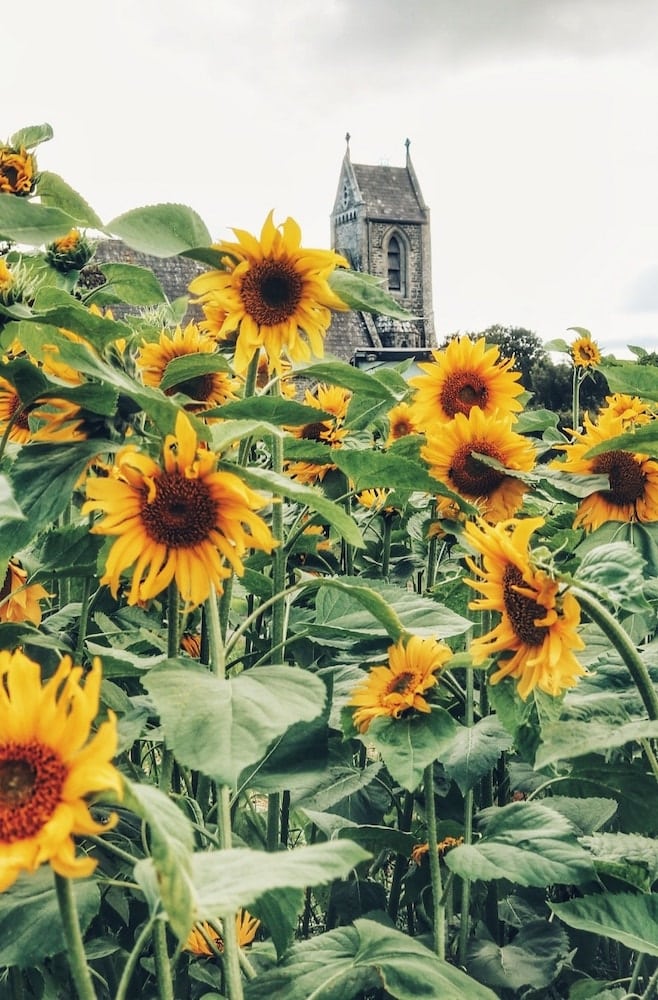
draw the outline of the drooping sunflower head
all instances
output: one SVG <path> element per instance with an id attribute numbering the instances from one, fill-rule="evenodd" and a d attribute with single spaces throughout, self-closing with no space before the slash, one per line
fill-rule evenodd
<path id="1" fill-rule="evenodd" d="M 392 408 L 388 414 L 389 429 L 386 444 L 389 445 L 394 441 L 404 437 L 418 432 L 415 421 L 413 408 L 409 403 L 401 402 Z"/>
<path id="2" fill-rule="evenodd" d="M 416 389 L 412 405 L 416 427 L 425 431 L 435 423 L 452 420 L 457 414 L 468 415 L 473 407 L 478 407 L 488 415 L 499 411 L 505 415 L 523 410 L 518 398 L 523 392 L 520 373 L 513 370 L 513 359 L 500 359 L 500 349 L 495 346 L 487 349 L 484 337 L 473 342 L 467 335 L 453 339 L 442 351 L 433 351 L 433 362 L 418 364 L 423 374 L 410 379 L 409 384 Z"/>
<path id="3" fill-rule="evenodd" d="M 535 454 L 532 444 L 525 438 L 512 430 L 513 415 L 486 414 L 478 407 L 473 407 L 467 416 L 459 412 L 451 422 L 435 425 L 427 431 L 427 443 L 421 449 L 421 457 L 428 463 L 430 473 L 465 499 L 476 503 L 486 519 L 493 522 L 509 518 L 520 508 L 527 486 L 523 479 L 506 473 L 504 469 L 520 472 L 531 472 L 535 463 Z M 484 456 L 497 464 L 488 464 L 476 455 Z"/>
<path id="4" fill-rule="evenodd" d="M 604 475 L 608 477 L 609 488 L 592 492 L 580 502 L 574 524 L 588 531 L 595 530 L 610 521 L 632 522 L 637 521 L 646 523 L 658 521 L 658 462 L 644 454 L 612 447 L 591 458 L 585 457 L 591 449 L 627 432 L 630 428 L 624 417 L 610 415 L 596 425 L 584 414 L 584 432 L 575 434 L 573 443 L 559 446 L 565 454 L 565 459 L 555 459 L 550 466 L 576 476 Z"/>
<path id="5" fill-rule="evenodd" d="M 21 196 L 28 196 L 34 189 L 37 178 L 36 160 L 33 154 L 27 152 L 24 147 L 14 147 L 0 144 L 0 192 Z"/>
<path id="6" fill-rule="evenodd" d="M 123 788 L 120 775 L 111 762 L 117 747 L 116 719 L 111 715 L 92 736 L 91 727 L 98 711 L 101 678 L 99 662 L 95 662 L 82 684 L 82 668 L 72 666 L 70 658 L 64 658 L 53 676 L 43 684 L 39 665 L 19 650 L 12 653 L 0 650 L 0 892 L 11 885 L 22 871 L 33 872 L 46 861 L 59 874 L 66 877 L 86 877 L 95 869 L 96 861 L 88 856 L 76 857 L 73 836 L 98 835 L 110 828 L 111 823 L 98 823 L 91 816 L 86 799 L 94 793 L 111 792 L 121 798 Z"/>
<path id="7" fill-rule="evenodd" d="M 32 432 L 29 422 L 29 407 L 24 407 L 19 394 L 13 385 L 0 376 L 0 435 L 4 435 L 11 420 L 12 421 L 9 433 L 9 440 L 17 444 L 24 444 L 32 439 Z"/>
<path id="8" fill-rule="evenodd" d="M 133 567 L 127 603 L 135 604 L 155 598 L 174 580 L 187 606 L 197 606 L 207 599 L 213 587 L 219 594 L 231 568 L 241 575 L 244 571 L 243 556 L 253 547 L 270 553 L 275 543 L 268 526 L 256 512 L 266 505 L 266 500 L 248 487 L 236 474 L 216 469 L 217 457 L 213 452 L 198 447 L 196 435 L 187 417 L 179 412 L 176 424 L 176 433 L 165 438 L 161 464 L 130 445 L 118 453 L 115 465 L 109 476 L 91 477 L 87 480 L 87 499 L 82 512 L 100 511 L 106 516 L 94 525 L 92 532 L 117 538 L 109 552 L 101 583 L 108 584 L 116 597 L 123 572 Z"/>
<path id="9" fill-rule="evenodd" d="M 438 682 L 437 673 L 446 665 L 452 654 L 448 646 L 433 639 L 411 636 L 388 648 L 388 664 L 370 668 L 366 679 L 353 692 L 347 704 L 356 708 L 353 714 L 354 725 L 361 733 L 365 733 L 373 720 L 379 717 L 399 718 L 412 711 L 428 714 L 431 708 L 425 696 Z"/>
<path id="10" fill-rule="evenodd" d="M 222 360 L 216 353 L 215 343 L 203 334 L 197 325 L 191 322 L 183 329 L 179 326 L 173 332 L 163 329 L 157 342 L 143 344 L 136 359 L 145 385 L 159 388 L 169 365 L 174 359 L 202 355 L 217 355 L 218 362 Z M 234 380 L 226 371 L 218 370 L 190 376 L 164 389 L 165 394 L 183 393 L 190 398 L 190 402 L 185 404 L 185 408 L 191 412 L 198 412 L 218 406 L 236 397 Z"/>
<path id="11" fill-rule="evenodd" d="M 207 272 L 194 279 L 189 287 L 204 309 L 211 307 L 217 315 L 224 313 L 226 317 L 216 334 L 221 338 L 234 331 L 238 333 L 234 365 L 238 372 L 245 371 L 256 350 L 263 348 L 267 353 L 271 367 L 278 371 L 281 357 L 295 361 L 307 361 L 311 356 L 322 357 L 324 352 L 323 340 L 331 319 L 331 309 L 344 311 L 348 308 L 329 286 L 328 279 L 335 267 L 348 266 L 346 261 L 335 252 L 302 248 L 299 225 L 291 217 L 276 227 L 271 212 L 265 221 L 259 239 L 244 230 L 233 230 L 238 242 L 220 242 L 215 247 L 226 261 L 226 269 Z"/>
<path id="12" fill-rule="evenodd" d="M 297 438 L 322 444 L 332 449 L 340 448 L 349 431 L 343 426 L 352 393 L 340 387 L 319 384 L 312 390 L 306 390 L 304 404 L 310 407 L 332 415 L 331 417 L 322 419 L 297 427 L 290 428 L 291 433 Z M 336 468 L 329 458 L 322 464 L 300 460 L 288 462 L 285 471 L 289 476 L 297 481 L 308 485 L 322 481 L 327 472 Z"/>
<path id="13" fill-rule="evenodd" d="M 600 364 L 601 360 L 601 353 L 599 347 L 588 332 L 585 332 L 573 340 L 569 346 L 569 352 L 572 360 L 575 367 L 585 369 L 594 367 Z"/>
<path id="14" fill-rule="evenodd" d="M 0 622 L 22 622 L 26 621 L 38 626 L 42 617 L 42 610 L 39 602 L 51 596 L 41 584 L 28 584 L 28 573 L 17 560 L 9 559 L 4 582 L 0 590 Z"/>
<path id="15" fill-rule="evenodd" d="M 500 653 L 496 671 L 488 678 L 493 685 L 508 676 L 515 678 L 520 697 L 525 700 L 535 687 L 555 697 L 574 685 L 585 671 L 572 652 L 585 648 L 577 630 L 580 620 L 580 608 L 576 599 L 545 571 L 534 564 L 529 546 L 530 535 L 544 524 L 543 518 L 528 518 L 523 520 L 511 519 L 492 526 L 483 520 L 465 525 L 466 541 L 481 560 L 467 559 L 468 565 L 477 578 L 464 581 L 483 595 L 469 604 L 472 609 L 498 612 L 501 620 L 490 632 L 471 641 L 470 651 L 475 666 Z"/>

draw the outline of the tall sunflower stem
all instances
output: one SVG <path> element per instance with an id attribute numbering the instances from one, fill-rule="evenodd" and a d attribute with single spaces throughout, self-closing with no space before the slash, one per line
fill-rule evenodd
<path id="1" fill-rule="evenodd" d="M 83 655 L 90 610 L 90 601 L 92 581 L 92 577 L 85 577 L 82 584 L 81 607 L 78 623 L 78 631 L 75 650 L 73 659 L 76 664 L 80 663 Z"/>
<path id="2" fill-rule="evenodd" d="M 171 970 L 166 937 L 166 924 L 164 920 L 158 918 L 154 923 L 152 929 L 153 952 L 159 1000 L 175 1000 Z"/>
<path id="3" fill-rule="evenodd" d="M 467 947 L 470 934 L 470 917 L 471 881 L 465 877 L 462 882 L 461 903 L 461 911 L 458 946 L 458 960 L 460 965 L 465 965 Z M 469 789 L 464 796 L 464 845 L 472 844 L 474 798 L 473 789 Z M 465 724 L 470 729 L 474 724 L 474 682 L 473 669 L 467 668 L 466 675 Z"/>
<path id="4" fill-rule="evenodd" d="M 86 958 L 72 883 L 70 879 L 54 873 L 55 888 L 62 925 L 69 967 L 76 991 L 79 1000 L 96 1000 L 96 995 Z"/>
<path id="5" fill-rule="evenodd" d="M 609 640 L 619 654 L 632 677 L 651 720 L 658 720 L 658 694 L 643 660 L 626 632 L 617 620 L 598 599 L 588 591 L 577 586 L 572 586 L 571 591 L 587 614 Z"/>
<path id="6" fill-rule="evenodd" d="M 383 513 L 384 528 L 382 546 L 382 579 L 387 580 L 389 576 L 393 518 L 391 514 Z"/>
<path id="7" fill-rule="evenodd" d="M 240 966 L 238 937 L 234 918 L 229 917 L 224 920 L 224 967 L 226 979 L 227 995 L 230 1000 L 243 1000 L 243 991 Z M 205 605 L 207 621 L 210 665 L 218 677 L 225 679 L 226 671 L 225 649 L 222 637 L 218 603 L 216 594 L 213 589 Z M 217 788 L 217 812 L 218 834 L 221 849 L 230 849 L 232 845 L 231 802 L 231 790 L 228 784 L 219 784 Z"/>
<path id="8" fill-rule="evenodd" d="M 423 779 L 429 853 L 430 871 L 433 905 L 433 944 L 435 952 L 440 959 L 445 960 L 446 939 L 445 934 L 445 907 L 438 844 L 437 823 L 434 784 L 434 768 L 432 763 L 425 770 Z"/>
<path id="9" fill-rule="evenodd" d="M 434 585 L 435 580 L 439 539 L 435 533 L 430 537 L 428 547 L 425 586 L 425 592 L 430 591 Z M 432 520 L 435 518 L 437 506 L 435 499 L 430 506 L 430 516 Z"/>
<path id="10" fill-rule="evenodd" d="M 167 656 L 172 658 L 178 655 L 180 639 L 179 634 L 179 594 L 177 584 L 173 581 L 168 585 L 166 610 L 167 618 Z M 168 794 L 171 789 L 175 761 L 173 753 L 164 743 L 162 750 L 159 779 L 158 783 L 160 790 Z"/>
<path id="11" fill-rule="evenodd" d="M 574 364 L 572 380 L 572 429 L 574 434 L 578 433 L 580 416 L 580 379 L 578 366 Z"/>
<path id="12" fill-rule="evenodd" d="M 147 942 L 152 933 L 152 929 L 155 918 L 151 918 L 144 926 L 134 945 L 122 970 L 121 977 L 117 989 L 114 1000 L 126 1000 L 131 979 L 139 958 L 146 945 Z"/>

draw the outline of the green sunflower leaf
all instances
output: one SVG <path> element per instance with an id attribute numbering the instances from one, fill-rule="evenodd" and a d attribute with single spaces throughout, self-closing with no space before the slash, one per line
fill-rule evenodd
<path id="1" fill-rule="evenodd" d="M 585 721 L 574 720 L 550 722 L 543 724 L 541 732 L 541 741 L 536 753 L 535 768 L 540 769 L 558 761 L 582 757 L 592 753 L 605 753 L 614 748 L 645 739 L 654 739 L 658 737 L 658 721 L 641 720 L 621 723 L 615 718 L 606 719 L 602 717 Z"/>
<path id="2" fill-rule="evenodd" d="M 471 788 L 486 774 L 493 768 L 502 753 L 512 747 L 513 740 L 495 715 L 486 716 L 470 727 L 458 727 L 450 746 L 440 759 L 448 776 L 455 781 L 463 795 Z"/>
<path id="3" fill-rule="evenodd" d="M 43 865 L 35 872 L 21 875 L 15 883 L 0 894 L 0 966 L 26 968 L 38 965 L 44 959 L 66 951 L 66 947 L 52 869 L 47 865 Z M 85 931 L 100 909 L 100 889 L 93 879 L 73 879 L 72 884 L 81 931 Z"/>
<path id="4" fill-rule="evenodd" d="M 559 924 L 537 919 L 524 924 L 511 943 L 501 947 L 493 941 L 480 938 L 472 940 L 468 950 L 467 969 L 480 980 L 498 989 L 520 991 L 524 986 L 539 990 L 548 986 L 559 974 L 569 954 L 569 941 L 565 931 Z"/>
<path id="5" fill-rule="evenodd" d="M 131 782 L 124 778 L 125 791 L 122 805 L 146 821 L 149 828 L 152 864 L 157 875 L 158 897 L 163 903 L 173 930 L 181 940 L 187 937 L 195 918 L 192 864 L 193 830 L 186 816 L 168 796 L 152 785 Z"/>
<path id="6" fill-rule="evenodd" d="M 270 396 L 254 396 L 246 399 L 228 402 L 222 406 L 206 412 L 205 416 L 221 416 L 222 418 L 259 420 L 280 426 L 301 426 L 332 419 L 333 415 L 325 411 L 308 406 L 294 400 Z"/>
<path id="7" fill-rule="evenodd" d="M 571 927 L 618 941 L 634 951 L 658 957 L 658 894 L 630 893 L 590 895 L 560 904 L 549 901 L 548 905 L 561 920 Z"/>
<path id="8" fill-rule="evenodd" d="M 257 667 L 229 680 L 219 678 L 206 669 L 191 666 L 189 661 L 168 660 L 142 678 L 142 683 L 152 697 L 165 729 L 167 744 L 182 764 L 200 771 L 218 782 L 235 787 L 241 772 L 261 759 L 271 745 L 295 723 L 312 720 L 322 712 L 326 697 L 326 687 L 322 680 L 300 669 L 283 665 Z"/>
<path id="9" fill-rule="evenodd" d="M 362 740 L 380 753 L 391 776 L 408 791 L 414 791 L 420 784 L 425 768 L 448 752 L 453 743 L 458 725 L 447 711 L 434 705 L 429 712 L 408 714 L 398 719 L 386 717 L 374 718 Z"/>
<path id="10" fill-rule="evenodd" d="M 130 248 L 158 257 L 170 257 L 203 246 L 210 246 L 212 238 L 202 219 L 192 208 L 182 204 L 165 203 L 136 208 L 115 218 L 104 227 L 104 232 L 120 237 Z"/>
<path id="11" fill-rule="evenodd" d="M 482 811 L 478 816 L 484 833 L 476 843 L 456 847 L 445 856 L 445 864 L 456 874 L 470 879 L 488 881 L 505 878 L 519 885 L 543 887 L 553 883 L 578 885 L 595 878 L 591 855 L 581 847 L 568 820 L 545 806 L 535 802 L 518 802 L 500 808 L 494 807 Z"/>
<path id="12" fill-rule="evenodd" d="M 614 541 L 588 549 L 582 559 L 575 575 L 576 582 L 582 584 L 601 599 L 628 611 L 645 611 L 650 607 L 644 595 L 646 562 L 641 553 L 633 544 L 623 541 Z"/>
<path id="13" fill-rule="evenodd" d="M 43 123 L 42 124 L 24 127 L 13 134 L 8 141 L 8 145 L 14 147 L 30 149 L 35 147 L 40 144 L 53 138 L 54 134 L 51 124 Z"/>
<path id="14" fill-rule="evenodd" d="M 61 209 L 44 205 L 10 194 L 2 193 L 0 197 L 0 236 L 7 240 L 38 247 L 51 242 L 57 238 L 67 234 L 76 224 L 76 220 Z"/>
<path id="15" fill-rule="evenodd" d="M 335 358 L 331 358 L 324 361 L 315 363 L 300 370 L 300 374 L 307 378 L 339 386 L 360 394 L 390 401 L 391 408 L 397 401 L 397 397 L 380 380 L 365 372 Z"/>
<path id="16" fill-rule="evenodd" d="M 59 209 L 65 212 L 74 220 L 76 225 L 96 229 L 102 229 L 102 221 L 81 195 L 58 175 L 47 171 L 39 171 L 38 194 L 42 204 Z"/>
<path id="17" fill-rule="evenodd" d="M 429 473 L 424 463 L 386 452 L 379 452 L 341 448 L 331 450 L 331 460 L 352 482 L 355 491 L 373 488 L 387 487 L 391 489 L 427 492 L 431 495 L 443 495 L 456 502 L 459 508 L 474 514 L 475 508 Z"/>
<path id="18" fill-rule="evenodd" d="M 228 361 L 223 355 L 215 353 L 200 353 L 172 358 L 167 365 L 159 387 L 161 391 L 165 392 L 189 380 L 211 373 L 230 371 L 230 366 Z M 204 416 L 225 416 L 223 407 L 218 407 L 213 410 L 205 412 Z"/>
<path id="19" fill-rule="evenodd" d="M 160 304 L 167 301 L 163 288 L 153 272 L 148 268 L 126 263 L 104 263 L 98 266 L 106 279 L 106 283 L 95 290 L 84 299 L 87 305 L 93 303 L 99 306 L 109 306 L 119 303 L 140 307 Z"/>
<path id="20" fill-rule="evenodd" d="M 351 309 L 388 316 L 403 320 L 413 320 L 415 317 L 384 289 L 382 278 L 363 272 L 359 272 L 342 268 L 336 268 L 329 277 L 329 284 L 333 290 Z"/>
<path id="21" fill-rule="evenodd" d="M 600 369 L 604 375 L 612 393 L 619 392 L 653 401 L 658 401 L 658 370 L 650 365 L 640 365 L 634 361 L 626 361 L 609 358 L 603 358 Z M 655 436 L 656 430 L 653 422 L 638 428 L 634 435 L 625 435 L 624 438 L 633 437 L 639 434 L 640 441 L 645 436 Z M 608 442 L 604 442 L 604 446 L 598 446 L 585 457 L 591 457 L 598 449 L 611 450 Z M 647 451 L 643 444 L 641 448 L 633 447 L 628 450 Z M 614 443 L 613 448 L 620 447 Z"/>
<path id="22" fill-rule="evenodd" d="M 353 1000 L 365 990 L 383 990 L 394 1000 L 482 1000 L 495 1000 L 495 993 L 454 966 L 440 959 L 419 941 L 379 921 L 359 917 L 351 926 L 339 928 L 294 945 L 282 963 L 246 984 L 245 1000 L 261 1000 L 265 995 L 271 1000 Z"/>

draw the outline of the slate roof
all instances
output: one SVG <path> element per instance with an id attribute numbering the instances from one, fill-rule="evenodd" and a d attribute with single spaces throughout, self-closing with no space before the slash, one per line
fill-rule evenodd
<path id="1" fill-rule="evenodd" d="M 424 207 L 419 201 L 409 170 L 405 167 L 398 167 L 351 164 L 361 194 L 365 203 L 367 217 L 373 219 L 389 219 L 401 222 L 423 222 L 426 218 Z"/>

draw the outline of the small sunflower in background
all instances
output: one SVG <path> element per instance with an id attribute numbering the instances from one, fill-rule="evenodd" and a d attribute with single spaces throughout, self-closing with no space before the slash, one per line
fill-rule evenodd
<path id="1" fill-rule="evenodd" d="M 615 393 L 607 397 L 597 416 L 597 424 L 599 428 L 604 427 L 611 420 L 620 420 L 625 432 L 646 424 L 656 418 L 650 404 L 636 396 L 620 393 Z"/>
<path id="2" fill-rule="evenodd" d="M 46 258 L 52 267 L 64 274 L 82 269 L 93 257 L 94 251 L 92 244 L 77 228 L 73 228 L 65 235 L 56 239 L 47 247 Z"/>
<path id="3" fill-rule="evenodd" d="M 465 539 L 480 558 L 480 563 L 467 556 L 467 563 L 477 579 L 466 579 L 465 583 L 484 595 L 470 602 L 470 608 L 480 611 L 495 611 L 501 614 L 500 622 L 489 632 L 471 642 L 470 651 L 474 665 L 481 665 L 491 656 L 501 655 L 489 680 L 494 685 L 507 676 L 515 678 L 519 695 L 524 701 L 536 687 L 554 697 L 574 686 L 586 672 L 575 656 L 573 650 L 583 650 L 584 644 L 577 631 L 580 621 L 580 606 L 572 593 L 562 591 L 559 583 L 533 564 L 529 546 L 530 536 L 545 523 L 542 517 L 512 520 L 491 525 L 482 520 L 465 525 Z"/>
<path id="4" fill-rule="evenodd" d="M 268 502 L 250 488 L 236 474 L 216 469 L 217 457 L 213 452 L 199 447 L 196 435 L 187 417 L 179 412 L 176 423 L 176 433 L 165 438 L 162 465 L 130 445 L 122 449 L 109 476 L 87 478 L 87 499 L 81 513 L 99 511 L 105 516 L 92 527 L 91 532 L 117 538 L 109 552 L 101 583 L 109 585 L 113 596 L 117 594 L 123 572 L 133 567 L 127 603 L 136 604 L 156 597 L 174 580 L 185 605 L 195 607 L 207 599 L 213 587 L 221 594 L 223 581 L 234 571 L 241 575 L 244 571 L 242 558 L 251 547 L 270 553 L 275 543 L 269 528 L 256 512 Z"/>
<path id="5" fill-rule="evenodd" d="M 0 622 L 29 622 L 38 626 L 42 618 L 41 601 L 51 596 L 41 584 L 28 584 L 28 573 L 16 559 L 9 559 L 4 581 L 0 590 Z"/>
<path id="6" fill-rule="evenodd" d="M 183 949 L 201 957 L 216 957 L 217 953 L 224 953 L 224 940 L 208 922 L 202 920 L 194 926 L 187 939 Z M 250 945 L 253 941 L 260 925 L 260 920 L 254 917 L 245 909 L 240 909 L 235 918 L 238 946 L 244 948 Z"/>
<path id="7" fill-rule="evenodd" d="M 413 408 L 408 402 L 401 402 L 391 409 L 387 415 L 389 428 L 386 443 L 388 447 L 395 441 L 403 437 L 418 433 L 418 429 L 416 425 Z"/>
<path id="8" fill-rule="evenodd" d="M 216 355 L 216 345 L 193 323 L 189 323 L 184 329 L 179 326 L 172 332 L 163 329 L 158 341 L 142 345 L 136 358 L 145 385 L 156 388 L 160 387 L 168 366 L 173 359 L 203 355 Z M 189 377 L 166 388 L 164 392 L 167 396 L 180 392 L 190 397 L 190 403 L 183 404 L 189 412 L 199 412 L 219 406 L 230 400 L 236 399 L 235 381 L 227 371 L 211 371 Z"/>
<path id="9" fill-rule="evenodd" d="M 580 335 L 569 344 L 569 354 L 576 368 L 588 369 L 595 367 L 601 363 L 602 358 L 600 350 L 595 341 L 593 340 L 589 331 L 581 330 Z"/>
<path id="10" fill-rule="evenodd" d="M 331 321 L 331 309 L 345 311 L 349 308 L 331 289 L 328 279 L 336 267 L 348 267 L 347 261 L 334 251 L 317 250 L 301 247 L 301 227 L 290 217 L 275 227 L 272 211 L 265 221 L 259 239 L 244 230 L 233 229 L 237 242 L 224 241 L 213 246 L 224 258 L 225 269 L 209 271 L 193 279 L 188 288 L 204 309 L 213 308 L 215 316 L 226 315 L 216 334 L 221 340 L 235 332 L 237 336 L 234 365 L 237 372 L 245 372 L 256 351 L 262 348 L 266 351 L 271 369 L 279 370 L 282 359 L 306 362 L 313 356 L 322 357 L 324 353 L 324 337 Z"/>
<path id="11" fill-rule="evenodd" d="M 574 476 L 604 475 L 608 477 L 609 488 L 592 492 L 580 501 L 574 524 L 588 531 L 595 530 L 610 521 L 631 522 L 636 521 L 645 523 L 658 521 L 658 462 L 646 454 L 612 447 L 591 458 L 585 457 L 590 450 L 627 432 L 630 428 L 624 418 L 610 415 L 597 424 L 584 414 L 584 432 L 574 433 L 574 443 L 558 446 L 565 454 L 565 458 L 552 460 L 551 466 Z"/>
<path id="12" fill-rule="evenodd" d="M 535 466 L 535 451 L 530 441 L 512 430 L 513 415 L 486 414 L 478 407 L 473 407 L 467 416 L 459 412 L 449 423 L 434 425 L 428 429 L 426 443 L 419 451 L 432 475 L 466 500 L 476 503 L 485 518 L 493 523 L 511 517 L 520 507 L 528 487 L 521 478 L 507 474 L 504 469 L 529 473 Z M 505 468 L 494 467 L 477 458 L 473 453 L 485 456 Z"/>
<path id="13" fill-rule="evenodd" d="M 438 682 L 437 673 L 446 665 L 452 654 L 448 646 L 435 640 L 411 635 L 388 648 L 388 664 L 371 667 L 367 677 L 353 692 L 347 704 L 354 707 L 353 720 L 355 726 L 361 733 L 365 733 L 373 720 L 379 717 L 398 719 L 410 711 L 428 714 L 431 710 L 426 695 Z"/>
<path id="14" fill-rule="evenodd" d="M 86 799 L 93 793 L 110 792 L 120 798 L 123 790 L 120 773 L 111 762 L 117 750 L 117 725 L 113 713 L 92 735 L 91 726 L 98 712 L 101 677 L 100 665 L 97 660 L 82 681 L 82 667 L 73 667 L 69 656 L 63 659 L 52 677 L 43 684 L 39 665 L 18 650 L 14 652 L 0 651 L 0 892 L 12 885 L 22 871 L 33 872 L 43 863 L 49 863 L 56 873 L 65 877 L 88 877 L 96 867 L 96 860 L 88 856 L 76 856 L 74 836 L 99 835 L 110 829 L 114 821 L 99 823 L 92 818 Z"/>
<path id="15" fill-rule="evenodd" d="M 352 392 L 337 386 L 329 386 L 320 384 L 312 390 L 307 390 L 304 399 L 305 405 L 332 415 L 327 419 L 321 419 L 305 425 L 290 428 L 291 433 L 298 439 L 315 442 L 326 445 L 328 449 L 340 448 L 348 432 L 344 425 Z M 323 464 L 300 460 L 286 463 L 285 470 L 289 477 L 307 485 L 321 482 L 329 471 L 336 468 L 329 456 Z"/>
<path id="16" fill-rule="evenodd" d="M 505 415 L 522 411 L 522 405 L 518 398 L 525 391 L 520 383 L 521 374 L 513 369 L 513 359 L 502 360 L 497 345 L 487 349 L 484 337 L 474 341 L 466 335 L 452 340 L 445 349 L 432 351 L 433 361 L 418 364 L 423 374 L 410 378 L 409 383 L 415 390 L 412 406 L 416 428 L 426 432 L 437 422 L 450 421 L 458 415 L 467 416 L 475 406 L 489 416 L 499 411 Z"/>

